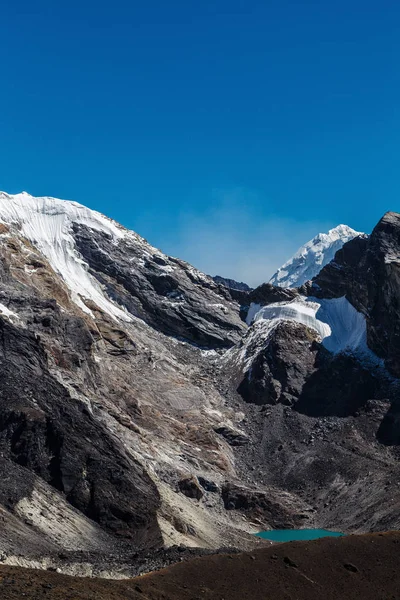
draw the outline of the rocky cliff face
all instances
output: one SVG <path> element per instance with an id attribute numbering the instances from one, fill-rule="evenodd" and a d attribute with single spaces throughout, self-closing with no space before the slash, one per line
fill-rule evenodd
<path id="1" fill-rule="evenodd" d="M 72 558 L 77 548 L 94 557 L 112 553 L 124 558 L 126 573 L 132 552 L 176 544 L 214 548 L 229 545 L 244 547 L 256 544 L 250 533 L 267 527 L 328 526 L 351 531 L 399 527 L 400 498 L 386 487 L 400 476 L 397 458 L 400 430 L 396 399 L 397 381 L 398 275 L 396 269 L 399 215 L 386 215 L 369 239 L 358 238 L 346 245 L 310 288 L 285 290 L 266 283 L 255 290 L 231 290 L 178 259 L 167 257 L 133 232 L 82 206 L 53 199 L 0 194 L 0 466 L 0 515 L 4 524 L 0 538 L 8 562 L 32 561 L 60 555 Z"/>
<path id="2" fill-rule="evenodd" d="M 384 359 L 389 370 L 396 376 L 400 376 L 400 310 L 399 306 L 400 292 L 400 216 L 396 213 L 386 213 L 374 229 L 369 238 L 357 238 L 347 244 L 337 254 L 334 261 L 325 267 L 314 281 L 310 293 L 320 297 L 338 297 L 344 295 L 366 317 L 367 323 L 368 345 L 376 354 Z"/>

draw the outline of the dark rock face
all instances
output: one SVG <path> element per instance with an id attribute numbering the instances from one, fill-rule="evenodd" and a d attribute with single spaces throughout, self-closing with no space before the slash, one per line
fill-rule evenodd
<path id="1" fill-rule="evenodd" d="M 243 282 L 239 282 L 232 279 L 222 277 L 217 275 L 213 277 L 213 280 L 218 284 L 224 285 L 226 287 L 233 290 L 236 290 L 248 292 L 252 290 L 252 288 L 245 283 Z"/>
<path id="2" fill-rule="evenodd" d="M 384 397 L 386 391 L 384 382 L 373 374 L 353 357 L 349 355 L 330 356 L 325 353 L 320 359 L 319 369 L 314 372 L 307 380 L 302 389 L 295 407 L 296 410 L 310 416 L 316 417 L 323 416 L 333 416 L 344 417 L 353 415 L 372 398 Z"/>
<path id="3" fill-rule="evenodd" d="M 34 488 L 32 473 L 38 476 L 65 496 L 68 502 L 112 534 L 130 539 L 139 546 L 159 544 L 161 539 L 156 518 L 156 512 L 159 505 L 159 495 L 152 481 L 139 465 L 125 453 L 124 449 L 92 417 L 87 407 L 72 399 L 65 389 L 49 373 L 45 351 L 38 335 L 19 329 L 0 317 L 0 364 L 2 375 L 0 383 L 0 443 L 2 463 L 9 473 L 16 473 L 16 467 L 24 468 L 26 481 Z M 24 496 L 26 487 L 22 485 L 14 502 Z M 4 500 L 1 493 L 7 490 L 3 486 L 0 490 L 0 500 Z M 86 330 L 82 321 L 81 327 L 82 333 Z"/>
<path id="4" fill-rule="evenodd" d="M 298 290 L 294 289 L 276 287 L 269 283 L 264 283 L 256 288 L 247 290 L 235 288 L 229 288 L 231 298 L 240 304 L 240 316 L 243 321 L 246 321 L 248 310 L 251 303 L 264 305 L 274 302 L 289 302 L 299 295 Z"/>
<path id="5" fill-rule="evenodd" d="M 171 258 L 167 259 L 155 255 L 144 258 L 143 248 L 130 241 L 125 241 L 117 246 L 104 234 L 90 230 L 83 225 L 74 225 L 74 236 L 78 249 L 89 265 L 92 273 L 105 287 L 108 294 L 111 298 L 128 309 L 130 313 L 142 319 L 153 327 L 164 333 L 207 347 L 224 347 L 233 345 L 239 338 L 244 326 L 239 317 L 239 307 L 235 307 L 228 289 L 216 283 L 208 276 L 199 276 L 193 268 L 183 261 Z"/>
<path id="6" fill-rule="evenodd" d="M 199 483 L 204 490 L 208 492 L 214 493 L 218 493 L 219 489 L 215 482 L 209 480 L 203 477 L 199 476 L 198 479 Z"/>
<path id="7" fill-rule="evenodd" d="M 225 438 L 228 443 L 232 446 L 243 446 L 249 443 L 249 438 L 241 432 L 239 432 L 229 427 L 225 426 L 221 426 L 216 428 L 215 427 L 215 432 Z"/>
<path id="8" fill-rule="evenodd" d="M 309 293 L 321 297 L 339 297 L 345 295 L 356 308 L 366 316 L 367 322 L 368 345 L 376 354 L 384 359 L 387 367 L 395 376 L 400 377 L 400 215 L 396 213 L 386 213 L 374 229 L 369 238 L 357 238 L 348 243 L 336 254 L 334 262 L 326 266 L 314 281 Z"/>
<path id="9" fill-rule="evenodd" d="M 274 286 L 268 283 L 264 283 L 249 293 L 248 298 L 249 302 L 263 305 L 268 304 L 275 302 L 288 302 L 298 296 L 298 291 L 295 289 L 287 289 Z"/>
<path id="10" fill-rule="evenodd" d="M 189 477 L 183 479 L 179 481 L 178 485 L 181 492 L 188 497 L 199 500 L 203 497 L 204 493 L 199 484 L 197 478 L 193 477 Z"/>
<path id="11" fill-rule="evenodd" d="M 242 511 L 248 514 L 253 518 L 257 518 L 267 523 L 273 528 L 280 529 L 291 528 L 302 521 L 302 517 L 293 510 L 285 506 L 284 500 L 276 491 L 271 489 L 269 492 L 262 491 L 233 483 L 226 483 L 222 488 L 222 497 L 226 510 L 235 510 Z"/>
<path id="12" fill-rule="evenodd" d="M 245 401 L 261 405 L 281 403 L 292 406 L 298 399 L 305 383 L 312 373 L 316 371 L 319 353 L 324 353 L 323 348 L 317 342 L 317 333 L 299 324 L 291 322 L 285 322 L 278 325 L 272 333 L 270 338 L 258 354 L 254 355 L 251 367 L 238 387 L 238 391 Z"/>
<path id="13" fill-rule="evenodd" d="M 380 424 L 377 434 L 377 439 L 383 444 L 390 446 L 400 446 L 400 403 L 399 399 L 400 393 L 400 388 L 397 391 L 397 397 L 388 410 Z"/>
<path id="14" fill-rule="evenodd" d="M 342 417 L 352 415 L 371 398 L 384 397 L 387 392 L 385 382 L 363 365 L 353 356 L 345 354 L 334 356 L 317 341 L 317 333 L 300 324 L 289 322 L 282 322 L 274 329 L 266 343 L 254 357 L 250 368 L 245 375 L 238 388 L 239 393 L 245 401 L 260 405 L 281 403 L 309 416 L 337 416 Z"/>

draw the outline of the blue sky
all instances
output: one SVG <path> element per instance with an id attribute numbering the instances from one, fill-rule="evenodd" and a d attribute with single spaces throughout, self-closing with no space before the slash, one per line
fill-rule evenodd
<path id="1" fill-rule="evenodd" d="M 0 189 L 73 199 L 103 212 L 134 229 L 168 253 L 181 256 L 204 270 L 257 283 L 267 278 L 302 243 L 322 229 L 344 223 L 368 233 L 385 210 L 400 210 L 399 150 L 400 146 L 400 4 L 394 1 L 208 0 L 91 1 L 5 0 L 0 5 Z"/>

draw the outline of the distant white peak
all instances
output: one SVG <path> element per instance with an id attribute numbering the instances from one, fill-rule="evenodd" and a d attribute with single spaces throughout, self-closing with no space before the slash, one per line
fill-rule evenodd
<path id="1" fill-rule="evenodd" d="M 162 255 L 159 251 L 153 248 L 141 237 L 101 214 L 75 202 L 48 197 L 34 197 L 25 192 L 13 195 L 0 191 L 0 222 L 11 226 L 16 225 L 21 235 L 26 238 L 40 250 L 57 273 L 61 275 L 71 292 L 72 299 L 87 313 L 92 314 L 83 299 L 89 299 L 115 319 L 131 321 L 131 317 L 125 309 L 110 300 L 104 293 L 99 283 L 88 271 L 88 266 L 77 251 L 72 231 L 73 223 L 84 225 L 94 230 L 104 232 L 116 242 L 123 238 L 129 238 L 142 246 L 144 255 L 152 252 Z"/>
<path id="2" fill-rule="evenodd" d="M 270 280 L 270 283 L 276 286 L 289 288 L 301 286 L 307 281 L 313 279 L 322 269 L 327 264 L 332 261 L 337 251 L 347 242 L 363 234 L 354 230 L 346 225 L 341 224 L 325 233 L 320 233 L 302 247 L 281 267 L 277 271 Z"/>

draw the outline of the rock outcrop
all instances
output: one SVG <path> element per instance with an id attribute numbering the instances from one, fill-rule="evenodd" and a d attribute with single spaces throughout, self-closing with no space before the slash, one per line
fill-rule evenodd
<path id="1" fill-rule="evenodd" d="M 316 332 L 297 323 L 291 322 L 281 322 L 271 333 L 267 343 L 263 346 L 253 349 L 251 344 L 247 351 L 251 364 L 238 388 L 238 392 L 245 401 L 261 405 L 281 403 L 290 406 L 297 402 L 302 392 L 305 383 L 318 368 L 319 355 L 324 350 L 318 342 L 318 336 Z"/>
<path id="2" fill-rule="evenodd" d="M 357 238 L 348 243 L 337 253 L 333 262 L 326 266 L 313 282 L 309 293 L 319 297 L 339 297 L 345 295 L 356 308 L 365 315 L 367 322 L 368 345 L 378 356 L 383 358 L 387 367 L 397 378 L 400 374 L 400 214 L 390 212 L 385 214 L 368 238 Z"/>

